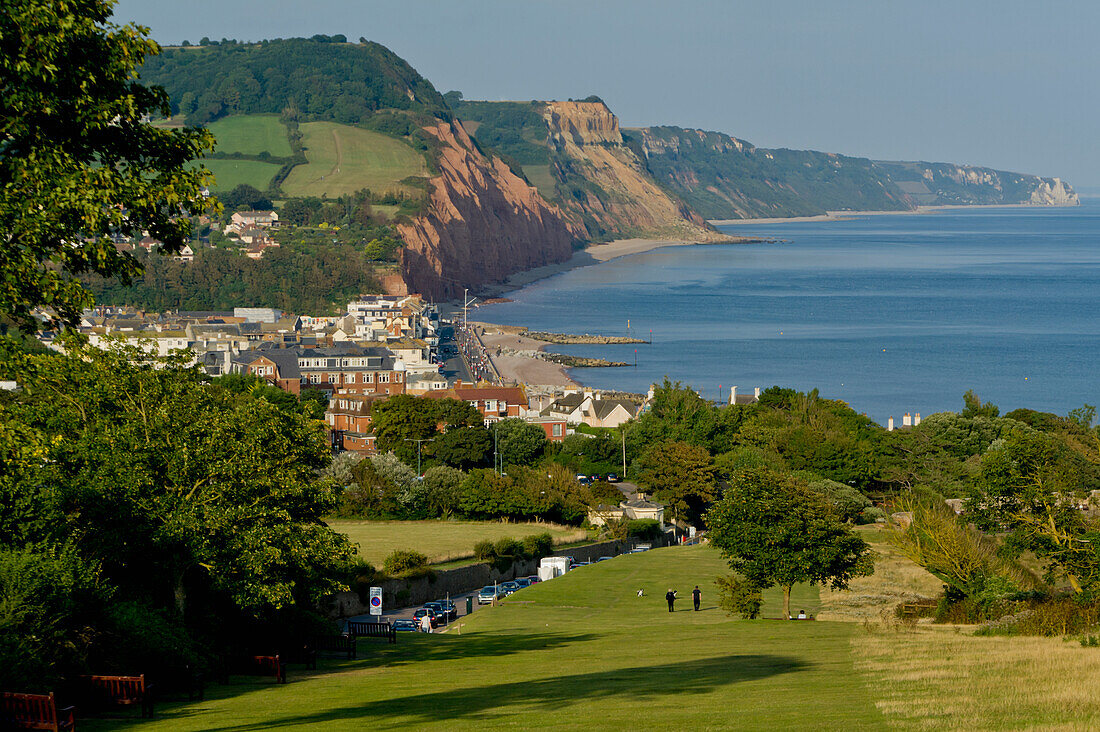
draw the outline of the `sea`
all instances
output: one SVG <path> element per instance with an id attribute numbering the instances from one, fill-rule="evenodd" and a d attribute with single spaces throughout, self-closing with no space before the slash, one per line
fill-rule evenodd
<path id="1" fill-rule="evenodd" d="M 586 386 L 642 393 L 665 378 L 691 386 L 708 399 L 727 402 L 731 386 L 740 394 L 777 385 L 839 399 L 883 425 L 892 415 L 899 426 L 904 415 L 960 410 L 967 389 L 1006 412 L 1021 407 L 1063 414 L 1086 403 L 1100 405 L 1100 199 L 1085 199 L 1079 207 L 964 208 L 914 215 L 863 215 L 846 220 L 724 226 L 729 234 L 775 239 L 766 243 L 668 247 L 568 271 L 507 294 L 512 301 L 480 307 L 477 319 L 553 332 L 628 335 L 649 341 L 640 345 L 554 346 L 553 351 L 627 362 L 628 367 L 571 369 L 571 378 Z"/>

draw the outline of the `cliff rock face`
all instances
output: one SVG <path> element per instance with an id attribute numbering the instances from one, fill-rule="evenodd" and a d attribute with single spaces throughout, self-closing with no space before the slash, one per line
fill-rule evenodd
<path id="1" fill-rule="evenodd" d="M 593 239 L 614 236 L 645 236 L 706 241 L 717 241 L 727 238 L 712 229 L 700 215 L 659 186 L 636 153 L 624 142 L 617 119 L 602 102 L 547 102 L 542 109 L 548 129 L 551 167 L 558 184 L 560 204 L 575 222 L 582 224 Z"/>
<path id="2" fill-rule="evenodd" d="M 870 160 L 814 151 L 758 149 L 749 143 L 721 133 L 673 127 L 655 127 L 627 131 L 638 143 L 650 172 L 657 181 L 675 192 L 708 219 L 805 216 L 822 214 L 831 209 L 900 210 L 912 207 L 904 193 L 876 171 Z"/>
<path id="3" fill-rule="evenodd" d="M 876 161 L 874 166 L 906 193 L 916 205 L 979 205 L 1002 204 L 1075 205 L 1079 203 L 1077 195 L 1069 185 L 1057 178 L 1041 178 L 1037 176 L 987 168 L 943 163 Z"/>
<path id="4" fill-rule="evenodd" d="M 546 203 L 533 188 L 512 172 L 499 158 L 488 158 L 477 149 L 458 122 L 440 122 L 424 129 L 440 141 L 439 174 L 430 179 L 426 213 L 397 227 L 406 245 L 401 254 L 401 273 L 406 289 L 439 300 L 461 296 L 464 288 L 502 281 L 513 273 L 570 259 L 575 241 L 584 237 L 584 230 L 566 220 L 558 209 Z"/>

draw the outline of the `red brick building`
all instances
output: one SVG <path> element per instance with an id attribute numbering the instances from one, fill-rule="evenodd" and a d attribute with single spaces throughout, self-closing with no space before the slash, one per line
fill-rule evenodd
<path id="1" fill-rule="evenodd" d="M 450 389 L 426 392 L 425 397 L 436 399 L 451 398 L 468 402 L 481 412 L 487 424 L 504 419 L 522 417 L 528 409 L 528 399 L 523 387 L 475 386 L 459 382 Z"/>

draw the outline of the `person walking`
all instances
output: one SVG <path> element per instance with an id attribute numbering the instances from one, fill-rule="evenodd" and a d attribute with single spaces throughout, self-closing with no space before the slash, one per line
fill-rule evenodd
<path id="1" fill-rule="evenodd" d="M 701 594 L 701 590 L 697 584 L 692 592 L 694 611 L 700 611 Z"/>
<path id="2" fill-rule="evenodd" d="M 668 609 L 669 613 L 674 612 L 674 603 L 676 599 L 676 592 L 670 588 L 666 594 L 665 598 L 668 604 Z"/>

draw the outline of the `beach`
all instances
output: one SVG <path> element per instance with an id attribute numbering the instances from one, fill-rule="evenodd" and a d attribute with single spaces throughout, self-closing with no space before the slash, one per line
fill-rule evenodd
<path id="1" fill-rule="evenodd" d="M 568 375 L 565 368 L 559 364 L 539 358 L 533 353 L 543 350 L 549 344 L 523 335 L 521 329 L 510 326 L 500 326 L 489 323 L 471 321 L 471 325 L 484 329 L 480 336 L 494 364 L 504 380 L 539 386 L 568 387 L 577 385 Z"/>

